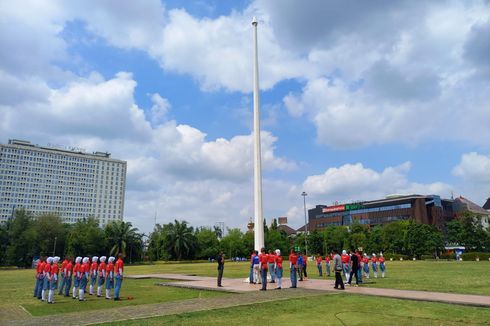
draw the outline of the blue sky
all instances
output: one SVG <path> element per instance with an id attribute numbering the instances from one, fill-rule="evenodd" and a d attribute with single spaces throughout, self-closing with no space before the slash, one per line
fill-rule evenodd
<path id="1" fill-rule="evenodd" d="M 444 197 L 463 195 L 481 205 L 490 194 L 490 5 L 485 1 L 380 1 L 370 5 L 353 1 L 117 1 L 9 1 L 0 5 L 0 45 L 4 50 L 0 55 L 0 142 L 19 137 L 40 144 L 54 143 L 112 152 L 113 157 L 129 161 L 125 218 L 147 233 L 152 228 L 155 211 L 161 223 L 183 218 L 195 226 L 208 226 L 223 220 L 227 226 L 244 228 L 253 213 L 252 182 L 252 16 L 258 16 L 264 180 L 264 214 L 267 219 L 287 215 L 292 226 L 299 227 L 303 218 L 301 191 L 307 191 L 307 207 L 339 201 L 376 199 L 394 193 L 438 194 Z"/>

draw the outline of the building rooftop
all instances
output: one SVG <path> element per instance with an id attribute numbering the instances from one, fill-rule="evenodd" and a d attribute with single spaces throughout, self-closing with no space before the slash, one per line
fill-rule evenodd
<path id="1" fill-rule="evenodd" d="M 287 225 L 283 224 L 282 224 L 277 227 L 277 229 L 280 231 L 284 231 L 287 235 L 291 235 L 296 234 L 296 230 L 295 230 Z"/>
<path id="2" fill-rule="evenodd" d="M 461 203 L 467 207 L 468 211 L 478 214 L 483 214 L 487 215 L 490 214 L 490 212 L 489 212 L 473 202 L 468 199 L 461 196 L 455 199 L 455 201 Z"/>
<path id="3" fill-rule="evenodd" d="M 485 203 L 482 208 L 488 210 L 490 210 L 490 196 Z"/>

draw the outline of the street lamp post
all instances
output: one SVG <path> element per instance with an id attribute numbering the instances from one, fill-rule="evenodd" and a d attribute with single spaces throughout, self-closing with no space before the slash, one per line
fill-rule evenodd
<path id="1" fill-rule="evenodd" d="M 303 196 L 304 200 L 304 208 L 305 226 L 305 248 L 306 256 L 308 256 L 308 246 L 307 242 L 308 228 L 307 216 L 306 209 L 306 199 L 307 193 L 303 191 L 301 195 Z"/>

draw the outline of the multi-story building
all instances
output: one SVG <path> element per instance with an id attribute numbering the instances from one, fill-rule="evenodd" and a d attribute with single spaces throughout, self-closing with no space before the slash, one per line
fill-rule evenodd
<path id="1" fill-rule="evenodd" d="M 9 140 L 8 144 L 0 145 L 0 222 L 5 221 L 12 217 L 16 209 L 23 208 L 35 214 L 53 213 L 58 214 L 66 223 L 73 223 L 80 219 L 91 217 L 96 217 L 102 226 L 114 220 L 122 220 L 124 211 L 125 186 L 126 178 L 126 162 L 111 158 L 109 153 L 97 152 L 89 154 L 78 148 L 64 149 L 37 146 L 27 141 L 15 140 Z"/>
<path id="2" fill-rule="evenodd" d="M 309 227 L 312 231 L 316 229 L 322 229 L 330 225 L 338 226 L 343 225 L 351 225 L 354 221 L 372 226 L 376 225 L 385 224 L 394 221 L 413 219 L 420 223 L 442 226 L 444 222 L 455 217 L 456 213 L 454 209 L 454 200 L 445 200 L 435 195 L 421 196 L 423 195 L 408 195 L 406 196 L 389 196 L 384 199 L 363 202 L 329 206 L 323 205 L 318 205 L 314 208 L 308 211 L 309 219 Z"/>

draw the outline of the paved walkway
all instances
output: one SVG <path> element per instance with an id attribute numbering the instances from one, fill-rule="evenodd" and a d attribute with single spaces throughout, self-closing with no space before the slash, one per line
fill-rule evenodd
<path id="1" fill-rule="evenodd" d="M 490 307 L 490 296 L 461 294 L 422 291 L 402 290 L 367 287 L 354 287 L 346 286 L 346 292 L 367 295 L 404 299 L 439 302 L 484 307 Z M 223 279 L 224 288 L 216 288 L 216 277 L 206 277 L 190 276 L 174 274 L 152 274 L 148 275 L 139 275 L 134 278 L 149 278 L 179 280 L 179 282 L 160 283 L 161 285 L 191 288 L 206 290 L 217 290 L 240 293 L 257 291 L 260 286 L 247 283 L 242 279 Z M 307 289 L 333 292 L 334 280 L 309 279 L 308 281 L 298 282 L 299 287 Z M 283 278 L 283 283 L 284 287 L 290 287 L 290 282 L 289 278 Z M 275 287 L 275 284 L 268 284 L 269 288 Z"/>

